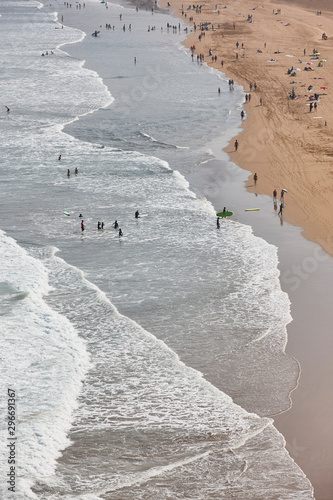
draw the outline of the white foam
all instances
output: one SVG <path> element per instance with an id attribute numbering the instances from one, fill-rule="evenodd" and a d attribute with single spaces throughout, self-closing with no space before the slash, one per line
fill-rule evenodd
<path id="1" fill-rule="evenodd" d="M 6 236 L 0 230 L 0 253 L 2 262 L 6 262 L 6 266 L 0 269 L 0 281 L 6 283 L 21 293 L 20 300 L 11 301 L 11 310 L 2 319 L 3 348 L 6 356 L 1 368 L 1 379 L 5 387 L 16 390 L 17 406 L 17 428 L 18 450 L 17 464 L 19 480 L 18 492 L 29 498 L 37 498 L 29 490 L 36 480 L 53 474 L 61 450 L 70 444 L 66 435 L 70 427 L 81 386 L 81 382 L 89 366 L 88 357 L 84 342 L 78 338 L 76 331 L 68 320 L 48 307 L 43 298 L 50 290 L 48 283 L 48 273 L 43 264 L 29 256 L 25 250 L 17 245 L 13 239 Z M 2 429 L 2 443 L 6 442 L 6 430 Z M 1 486 L 5 495 L 6 484 L 2 481 Z M 5 469 L 2 465 L 1 475 L 5 478 Z M 5 415 L 5 408 L 0 409 Z"/>

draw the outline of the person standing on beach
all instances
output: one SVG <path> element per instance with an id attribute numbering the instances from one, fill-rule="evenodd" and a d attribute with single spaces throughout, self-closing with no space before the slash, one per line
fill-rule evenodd
<path id="1" fill-rule="evenodd" d="M 256 172 L 253 177 L 255 186 L 257 182 L 257 177 L 258 179 L 257 174 Z"/>
<path id="2" fill-rule="evenodd" d="M 237 151 L 238 147 L 239 144 L 237 139 L 236 139 L 234 144 L 235 148 L 235 151 Z"/>
<path id="3" fill-rule="evenodd" d="M 278 214 L 279 216 L 280 214 L 282 218 L 283 207 L 283 203 L 280 204 L 280 208 Z"/>
<path id="4" fill-rule="evenodd" d="M 217 217 L 217 227 L 219 230 L 220 226 L 219 217 Z"/>
<path id="5" fill-rule="evenodd" d="M 283 201 L 284 195 L 284 191 L 282 188 L 280 197 L 281 201 Z"/>
<path id="6" fill-rule="evenodd" d="M 277 197 L 277 191 L 275 188 L 273 191 L 273 199 L 276 199 Z"/>

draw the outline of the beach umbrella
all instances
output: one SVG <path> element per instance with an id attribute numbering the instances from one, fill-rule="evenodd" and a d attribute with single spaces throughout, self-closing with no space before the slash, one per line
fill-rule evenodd
<path id="1" fill-rule="evenodd" d="M 283 192 L 287 193 L 288 191 L 286 189 L 282 189 Z"/>

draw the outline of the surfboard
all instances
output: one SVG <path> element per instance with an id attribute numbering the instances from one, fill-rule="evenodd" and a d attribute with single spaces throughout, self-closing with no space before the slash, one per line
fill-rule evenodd
<path id="1" fill-rule="evenodd" d="M 257 211 L 261 209 L 258 208 L 253 208 L 249 209 L 245 209 L 245 211 Z"/>
<path id="2" fill-rule="evenodd" d="M 63 212 L 66 216 L 70 216 L 70 213 L 69 213 L 65 211 Z"/>
<path id="3" fill-rule="evenodd" d="M 138 218 L 139 216 L 139 218 L 146 217 L 148 216 L 148 212 L 147 214 L 139 214 Z"/>
<path id="4" fill-rule="evenodd" d="M 226 212 L 220 212 L 216 214 L 219 217 L 228 217 L 234 214 L 232 213 L 234 212 L 228 211 L 224 211 Z"/>

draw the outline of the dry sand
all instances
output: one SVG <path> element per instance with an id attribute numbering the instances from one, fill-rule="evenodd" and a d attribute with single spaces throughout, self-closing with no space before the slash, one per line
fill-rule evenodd
<path id="1" fill-rule="evenodd" d="M 331 5 L 332 12 L 324 11 L 318 16 L 315 9 L 305 10 L 299 6 L 303 1 L 274 4 L 266 0 L 259 5 L 250 0 L 234 0 L 221 4 L 204 4 L 200 14 L 187 9 L 188 5 L 179 0 L 172 0 L 171 5 L 175 14 L 187 21 L 192 17 L 198 28 L 188 36 L 185 45 L 189 47 L 196 46 L 194 54 L 204 54 L 205 60 L 211 66 L 221 70 L 230 78 L 241 84 L 246 92 L 250 92 L 250 83 L 256 82 L 257 90 L 251 92 L 251 101 L 245 105 L 247 119 L 244 123 L 244 130 L 240 135 L 238 152 L 234 151 L 234 141 L 226 150 L 241 168 L 258 173 L 257 192 L 271 195 L 275 187 L 279 194 L 282 188 L 288 189 L 284 214 L 285 220 L 304 228 L 304 236 L 318 243 L 333 256 L 332 228 L 333 224 L 333 147 L 331 143 L 333 136 L 333 100 L 330 86 L 333 82 L 333 1 Z M 316 110 L 309 112 L 309 96 L 315 93 L 322 94 Z M 207 21 L 212 23 L 216 30 L 207 30 L 199 42 L 199 24 Z M 300 69 L 295 76 L 288 75 L 287 70 L 293 66 Z M 320 53 L 320 59 L 311 59 L 313 48 Z M 294 87 L 298 99 L 290 99 L 289 95 Z M 215 63 L 209 55 L 209 48 L 218 57 Z M 322 4 L 328 6 L 331 1 L 316 2 L 318 10 Z M 321 40 L 324 32 L 328 35 L 328 40 Z M 319 60 L 328 58 L 319 68 Z M 247 22 L 248 15 L 252 15 L 253 22 Z M 313 3 L 309 0 L 305 0 L 306 6 Z M 305 66 L 314 71 L 304 71 Z M 282 14 L 275 14 L 279 8 Z M 167 3 L 163 0 L 162 5 L 166 7 Z M 327 90 L 319 87 L 328 86 Z"/>
<path id="2" fill-rule="evenodd" d="M 225 150 L 234 162 L 246 170 L 258 175 L 257 186 L 253 187 L 252 174 L 247 184 L 250 192 L 272 195 L 274 187 L 280 193 L 282 188 L 286 188 L 284 215 L 285 220 L 304 229 L 303 235 L 322 246 L 328 254 L 333 255 L 333 143 L 333 86 L 333 0 L 288 0 L 275 3 L 265 0 L 258 4 L 249 0 L 228 0 L 224 3 L 203 4 L 200 14 L 186 8 L 192 4 L 177 0 L 169 0 L 175 15 L 188 22 L 192 29 L 194 22 L 198 28 L 189 34 L 184 44 L 189 48 L 195 45 L 194 60 L 198 54 L 203 54 L 206 62 L 243 86 L 246 93 L 250 91 L 250 84 L 256 83 L 256 90 L 251 92 L 251 101 L 244 104 L 246 115 L 242 133 L 238 136 L 239 147 L 237 153 L 234 148 L 234 138 Z M 294 268 L 293 280 L 298 271 L 303 272 L 298 278 L 301 285 L 294 287 L 285 275 L 284 289 L 290 294 L 294 321 L 288 328 L 288 341 L 287 352 L 299 360 L 302 370 L 299 388 L 292 394 L 293 406 L 291 410 L 275 418 L 275 424 L 285 437 L 290 454 L 314 484 L 316 500 L 333 500 L 333 494 L 333 428 L 332 424 L 333 404 L 331 387 L 332 371 L 332 327 L 330 321 L 332 314 L 332 274 L 331 261 L 320 260 L 317 248 L 311 246 L 311 257 L 299 249 L 295 254 L 302 259 L 300 266 L 289 260 L 287 243 L 279 245 L 279 254 L 286 271 Z M 211 22 L 215 30 L 209 29 L 199 42 L 199 23 Z M 315 110 L 309 111 L 309 96 L 315 93 L 322 94 Z M 304 273 L 304 268 L 312 260 L 317 266 L 314 272 Z M 286 73 L 290 67 L 299 68 L 292 77 Z M 289 245 L 300 245 L 296 237 L 292 235 Z M 319 59 L 311 59 L 314 48 L 320 54 Z M 298 99 L 290 99 L 289 95 L 293 88 Z M 213 62 L 209 52 L 210 48 L 217 61 Z M 324 32 L 328 35 L 328 40 L 321 40 Z M 161 0 L 160 4 L 167 8 L 167 1 Z M 253 22 L 247 21 L 250 14 Z"/>

